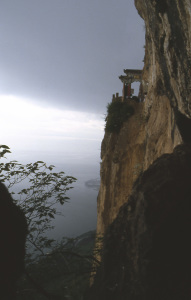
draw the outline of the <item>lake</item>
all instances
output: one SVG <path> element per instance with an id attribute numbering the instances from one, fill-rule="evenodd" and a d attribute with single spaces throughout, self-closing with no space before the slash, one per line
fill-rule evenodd
<path id="1" fill-rule="evenodd" d="M 78 179 L 76 183 L 72 184 L 74 188 L 70 190 L 67 194 L 70 198 L 69 202 L 64 204 L 61 210 L 63 216 L 57 216 L 54 223 L 55 229 L 52 233 L 54 237 L 59 239 L 64 236 L 69 237 L 74 237 L 79 235 L 85 232 L 96 229 L 97 213 L 97 198 L 98 192 L 99 170 L 99 165 L 84 165 L 79 163 L 74 166 L 64 164 L 60 166 L 60 169 L 65 170 L 66 174 L 73 175 Z"/>
<path id="2" fill-rule="evenodd" d="M 81 143 L 72 141 L 72 147 L 68 145 L 64 148 L 54 151 L 15 151 L 10 156 L 6 156 L 12 160 L 15 159 L 22 163 L 34 162 L 41 159 L 49 165 L 55 165 L 55 171 L 57 172 L 64 171 L 66 175 L 77 177 L 77 181 L 71 186 L 75 187 L 69 191 L 66 196 L 70 197 L 70 200 L 62 206 L 58 207 L 63 216 L 57 216 L 53 223 L 55 229 L 47 234 L 49 236 L 58 239 L 65 237 L 75 237 L 88 231 L 96 229 L 97 211 L 97 199 L 99 187 L 100 151 L 100 141 L 92 141 L 86 145 Z M 69 146 L 70 151 L 67 150 Z"/>

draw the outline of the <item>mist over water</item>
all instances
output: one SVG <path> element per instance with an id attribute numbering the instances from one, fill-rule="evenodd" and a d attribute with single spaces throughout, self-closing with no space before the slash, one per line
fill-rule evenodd
<path id="1" fill-rule="evenodd" d="M 92 180 L 99 178 L 99 164 L 84 164 L 79 162 L 74 165 L 70 164 L 66 164 L 60 165 L 60 168 L 64 170 L 68 170 L 67 174 L 75 176 L 77 178 L 77 182 L 72 185 L 74 188 L 67 192 L 67 196 L 70 197 L 70 200 L 62 206 L 61 213 L 62 211 L 63 216 L 59 216 L 55 219 L 54 226 L 55 224 L 55 229 L 53 233 L 55 238 L 62 238 L 63 236 L 70 237 L 74 237 L 88 231 L 96 229 L 97 209 L 97 199 L 98 191 L 97 187 L 88 187 L 86 184 L 87 181 Z"/>
<path id="2" fill-rule="evenodd" d="M 57 216 L 53 222 L 55 227 L 52 231 L 48 232 L 48 236 L 55 239 L 60 239 L 63 237 L 75 237 L 88 231 L 96 229 L 97 209 L 97 201 L 100 165 L 100 146 L 101 142 L 97 140 L 92 141 L 73 141 L 65 142 L 65 147 L 62 147 L 56 151 L 53 148 L 46 151 L 11 151 L 14 153 L 6 157 L 10 160 L 14 159 L 24 164 L 41 160 L 47 163 L 47 165 L 55 165 L 55 172 L 64 171 L 66 176 L 72 176 L 78 179 L 72 185 L 74 188 L 68 191 L 66 195 L 71 199 L 62 206 L 58 206 L 59 210 L 62 214 L 62 216 Z"/>

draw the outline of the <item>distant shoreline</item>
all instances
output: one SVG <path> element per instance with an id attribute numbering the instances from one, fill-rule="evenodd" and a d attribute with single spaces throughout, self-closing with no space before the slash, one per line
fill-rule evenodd
<path id="1" fill-rule="evenodd" d="M 99 191 L 100 185 L 100 178 L 94 178 L 96 179 L 91 179 L 85 182 L 85 186 L 88 188 L 89 188 Z"/>

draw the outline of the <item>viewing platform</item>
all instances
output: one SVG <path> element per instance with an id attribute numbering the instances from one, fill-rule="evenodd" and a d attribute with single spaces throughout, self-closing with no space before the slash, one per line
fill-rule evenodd
<path id="1" fill-rule="evenodd" d="M 146 94 L 147 93 L 143 93 L 142 83 L 143 85 L 142 78 L 142 70 L 136 69 L 125 69 L 123 70 L 125 74 L 118 77 L 122 81 L 123 85 L 122 96 L 119 96 L 119 93 L 113 94 L 112 101 L 116 101 L 118 100 L 120 101 L 133 100 L 136 102 L 144 102 Z M 132 89 L 131 84 L 135 82 L 140 82 L 140 88 L 139 95 L 135 96 L 134 93 L 134 89 Z"/>
<path id="2" fill-rule="evenodd" d="M 132 69 L 124 69 L 124 73 L 127 75 L 123 75 L 119 76 L 119 78 L 122 82 L 123 84 L 123 88 L 122 101 L 124 101 L 128 98 L 131 98 L 134 92 L 131 88 L 131 84 L 134 82 L 142 82 L 142 70 Z"/>

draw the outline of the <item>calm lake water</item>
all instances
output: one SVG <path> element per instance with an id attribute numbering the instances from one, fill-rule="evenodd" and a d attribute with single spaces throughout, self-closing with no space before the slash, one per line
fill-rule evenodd
<path id="1" fill-rule="evenodd" d="M 61 209 L 63 216 L 57 216 L 57 217 L 54 223 L 55 229 L 53 233 L 54 237 L 58 238 L 62 238 L 63 236 L 70 237 L 74 237 L 79 235 L 85 232 L 96 229 L 97 211 L 97 202 L 98 188 L 97 184 L 99 177 L 99 165 L 90 165 L 76 164 L 72 169 L 71 165 L 64 164 L 62 168 L 64 170 L 68 170 L 67 174 L 75 176 L 78 179 L 76 183 L 73 184 L 74 188 L 70 190 L 67 194 L 70 198 L 69 202 L 64 204 Z M 91 186 L 87 186 L 87 182 L 92 182 Z"/>
<path id="2" fill-rule="evenodd" d="M 100 141 L 95 141 L 90 143 L 88 147 L 84 147 L 80 148 L 72 147 L 70 151 L 61 150 L 56 152 L 52 151 L 31 151 L 15 152 L 14 155 L 11 155 L 10 160 L 15 159 L 22 163 L 34 162 L 41 159 L 49 165 L 52 164 L 56 166 L 55 172 L 64 171 L 66 175 L 77 177 L 77 182 L 72 185 L 74 188 L 68 191 L 67 195 L 71 199 L 62 206 L 58 207 L 63 216 L 57 216 L 53 223 L 55 229 L 47 234 L 49 236 L 58 239 L 65 237 L 75 237 L 88 231 L 96 229 L 97 209 L 97 197 L 99 188 L 100 150 Z"/>

